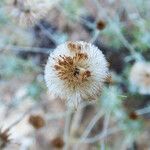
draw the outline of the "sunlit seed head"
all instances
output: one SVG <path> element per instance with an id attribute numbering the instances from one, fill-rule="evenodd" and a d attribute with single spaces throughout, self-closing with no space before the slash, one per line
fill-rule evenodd
<path id="1" fill-rule="evenodd" d="M 95 46 L 85 42 L 79 41 L 81 42 L 68 42 L 60 45 L 55 49 L 53 53 L 50 54 L 48 61 L 45 68 L 45 80 L 50 92 L 54 93 L 55 95 L 67 100 L 72 105 L 77 105 L 83 100 L 91 100 L 96 99 L 96 98 L 100 93 L 102 87 L 107 77 L 108 73 L 108 64 L 104 56 L 100 50 L 96 47 Z"/>

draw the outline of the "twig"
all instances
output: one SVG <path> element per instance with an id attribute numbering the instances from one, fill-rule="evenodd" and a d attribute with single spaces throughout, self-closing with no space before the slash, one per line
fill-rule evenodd
<path id="1" fill-rule="evenodd" d="M 89 134 L 96 123 L 102 116 L 103 115 L 102 111 L 101 111 L 97 112 L 97 113 L 94 117 L 90 122 L 88 126 L 86 128 L 84 132 L 81 137 L 80 136 L 79 142 L 75 147 L 74 149 L 77 150 L 79 146 L 79 143 L 82 143 Z"/>
<path id="2" fill-rule="evenodd" d="M 83 112 L 84 108 L 79 108 L 79 109 L 75 111 L 72 121 L 72 123 L 70 133 L 73 137 L 74 136 L 78 130 L 81 123 L 81 120 L 83 116 Z"/>
<path id="3" fill-rule="evenodd" d="M 102 111 L 99 111 L 94 117 L 89 124 L 85 130 L 82 136 L 81 137 L 81 141 L 85 139 L 89 134 L 96 123 L 103 115 Z"/>
<path id="4" fill-rule="evenodd" d="M 114 127 L 115 128 L 112 128 L 108 129 L 106 134 L 99 133 L 99 134 L 93 137 L 89 138 L 87 138 L 83 141 L 82 142 L 80 141 L 78 142 L 85 143 L 90 143 L 88 144 L 92 143 L 96 143 L 95 142 L 103 139 L 109 136 L 110 135 L 111 135 L 124 130 L 122 127 L 122 129 Z"/>
<path id="5" fill-rule="evenodd" d="M 66 116 L 67 112 L 61 112 L 59 113 L 52 113 L 46 114 L 46 120 L 49 121 L 51 120 L 64 118 Z"/>
<path id="6" fill-rule="evenodd" d="M 77 121 L 76 119 L 75 122 L 71 122 L 71 117 L 73 110 L 70 110 L 70 108 L 67 112 L 66 120 L 65 124 L 64 139 L 66 143 L 64 149 L 65 150 L 67 150 L 69 145 L 69 139 L 68 138 L 70 134 L 69 132 L 70 128 L 70 124 L 72 125 L 72 129 L 75 125 L 76 127 L 76 125 L 78 122 L 78 120 L 79 122 L 82 116 L 82 114 L 77 117 Z M 83 108 L 86 107 L 88 105 L 93 105 L 96 103 L 83 102 L 79 107 L 78 109 L 81 110 L 85 109 Z"/>
<path id="7" fill-rule="evenodd" d="M 136 109 L 136 113 L 139 115 L 142 115 L 148 113 L 150 113 L 150 106 L 137 110 Z"/>
<path id="8" fill-rule="evenodd" d="M 10 51 L 19 52 L 21 51 L 28 52 L 42 53 L 49 54 L 51 50 L 52 52 L 53 50 L 54 49 L 44 48 L 36 47 L 32 47 L 18 46 L 10 45 L 8 46 L 0 46 L 0 52 L 4 52 L 8 50 Z"/>
<path id="9" fill-rule="evenodd" d="M 74 14 L 75 16 L 73 19 L 78 22 L 81 23 L 82 21 L 82 24 L 86 24 L 86 27 L 87 25 L 90 29 L 94 29 L 95 28 L 95 24 L 90 22 L 82 17 L 80 16 L 78 16 L 80 15 L 76 13 Z M 66 12 L 62 6 L 58 4 L 57 7 L 60 12 L 61 10 L 61 14 L 62 13 L 67 17 L 69 17 L 70 16 L 67 11 Z"/>
<path id="10" fill-rule="evenodd" d="M 132 55 L 133 53 L 133 55 L 135 58 L 136 60 L 136 55 L 135 57 L 136 52 L 134 48 L 126 39 L 122 33 L 120 28 L 117 24 L 112 21 L 112 20 L 105 11 L 103 7 L 102 8 L 98 0 L 94 0 L 94 1 L 96 4 L 98 10 L 100 10 L 103 15 L 109 23 L 110 24 L 114 26 L 116 28 L 114 28 L 116 32 L 116 33 L 118 36 L 118 37 L 122 43 L 123 43 L 126 48 L 128 48 L 128 50 L 129 50 Z"/>
<path id="11" fill-rule="evenodd" d="M 38 26 L 47 37 L 51 40 L 57 45 L 58 44 L 57 39 L 54 38 L 54 35 L 50 34 L 52 33 L 50 32 L 40 23 L 37 24 Z"/>
<path id="12" fill-rule="evenodd" d="M 103 128 L 102 134 L 106 135 L 107 134 L 107 130 L 110 118 L 110 112 L 108 112 L 105 116 Z M 102 139 L 100 143 L 101 143 L 101 150 L 105 150 L 105 140 L 107 139 Z"/>
<path id="13" fill-rule="evenodd" d="M 94 43 L 97 39 L 100 34 L 100 31 L 96 29 L 94 33 L 94 35 L 90 41 L 90 43 Z"/>

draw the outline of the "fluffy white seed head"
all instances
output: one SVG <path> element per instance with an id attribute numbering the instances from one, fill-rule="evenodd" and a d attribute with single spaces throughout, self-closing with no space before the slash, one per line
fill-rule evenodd
<path id="1" fill-rule="evenodd" d="M 95 46 L 85 42 L 80 41 L 78 42 L 69 42 L 59 45 L 50 55 L 47 63 L 45 69 L 45 80 L 48 88 L 50 92 L 54 93 L 55 95 L 67 100 L 68 104 L 72 106 L 77 106 L 81 101 L 86 100 L 88 101 L 96 99 L 100 94 L 104 83 L 107 77 L 108 73 L 108 64 L 104 56 L 100 50 L 96 47 Z"/>
<path id="2" fill-rule="evenodd" d="M 52 6 L 56 4 L 59 0 L 54 1 L 44 0 L 10 0 L 12 1 L 8 2 L 8 10 L 11 17 L 18 23 L 23 26 L 29 26 L 33 25 L 39 21 L 37 20 L 39 20 L 46 16 L 46 14 L 52 7 Z"/>
<path id="3" fill-rule="evenodd" d="M 150 63 L 146 62 L 137 62 L 132 66 L 129 78 L 132 86 L 133 91 L 137 91 L 136 90 L 140 92 L 138 93 L 145 94 L 150 94 Z"/>

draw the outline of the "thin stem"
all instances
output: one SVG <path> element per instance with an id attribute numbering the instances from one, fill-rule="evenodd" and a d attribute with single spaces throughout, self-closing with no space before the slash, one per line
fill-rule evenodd
<path id="1" fill-rule="evenodd" d="M 105 116 L 103 128 L 102 134 L 106 135 L 107 133 L 107 129 L 109 124 L 110 116 L 110 112 L 108 112 Z M 102 139 L 100 143 L 101 143 L 101 150 L 105 150 L 105 140 L 107 139 Z"/>
<path id="2" fill-rule="evenodd" d="M 38 104 L 36 104 L 36 105 L 32 106 L 20 116 L 17 120 L 14 121 L 12 124 L 7 127 L 5 130 L 7 131 L 9 131 L 11 128 L 15 127 L 18 124 L 29 114 L 34 110 L 41 106 L 41 105 L 45 104 L 45 102 L 44 103 L 42 102 L 42 103 L 38 103 Z M 47 102 L 46 103 L 47 103 Z"/>
<path id="3" fill-rule="evenodd" d="M 84 143 L 96 143 L 94 142 L 99 141 L 109 136 L 110 135 L 117 133 L 124 130 L 125 129 L 121 129 L 119 128 L 116 127 L 108 129 L 106 134 L 99 133 L 99 134 L 93 137 L 89 138 L 87 138 L 83 141 L 81 142 Z M 80 141 L 79 140 L 79 142 L 80 142 Z"/>
<path id="4" fill-rule="evenodd" d="M 79 146 L 79 143 L 82 143 L 89 134 L 96 123 L 103 115 L 102 111 L 101 111 L 97 112 L 97 113 L 94 117 L 90 122 L 88 126 L 86 128 L 84 132 L 81 137 L 80 136 L 79 142 L 75 147 L 74 149 L 77 150 Z"/>
<path id="5" fill-rule="evenodd" d="M 136 53 L 136 52 L 134 48 L 126 39 L 122 33 L 120 28 L 116 23 L 115 24 L 113 20 L 112 22 L 112 20 L 105 11 L 103 7 L 102 8 L 98 0 L 94 0 L 94 1 L 96 4 L 98 12 L 99 10 L 102 12 L 100 12 L 106 19 L 109 23 L 110 24 L 114 26 L 115 27 L 114 30 L 115 30 L 117 35 L 120 40 L 124 45 L 129 50 L 132 55 L 133 53 L 134 58 Z"/>
<path id="6" fill-rule="evenodd" d="M 103 115 L 103 113 L 101 111 L 97 113 L 91 121 L 85 130 L 81 137 L 81 141 L 85 139 L 89 134 L 93 128 L 94 126 L 97 122 Z"/>
<path id="7" fill-rule="evenodd" d="M 64 146 L 63 150 L 68 150 L 69 144 L 70 128 L 71 119 L 72 111 L 70 108 L 68 108 L 66 116 L 65 124 L 64 135 L 65 146 Z"/>
<path id="8" fill-rule="evenodd" d="M 142 115 L 148 113 L 150 113 L 150 106 L 137 110 L 136 109 L 136 113 L 139 115 Z"/>
<path id="9" fill-rule="evenodd" d="M 58 119 L 64 118 L 66 116 L 66 112 L 61 112 L 59 113 L 48 113 L 46 116 L 46 120 L 48 121 Z"/>
<path id="10" fill-rule="evenodd" d="M 36 47 L 32 47 L 20 46 L 9 45 L 7 46 L 3 46 L 1 47 L 0 45 L 0 52 L 4 52 L 8 50 L 11 51 L 18 52 L 22 51 L 29 52 L 42 53 L 49 54 L 50 51 L 53 51 L 53 49 L 45 48 Z"/>
<path id="11" fill-rule="evenodd" d="M 70 132 L 72 136 L 76 135 L 77 132 L 80 126 L 81 122 L 83 115 L 82 117 L 84 108 L 82 109 L 83 108 L 79 109 L 81 108 L 77 109 L 75 113 L 74 114 L 71 127 L 71 131 Z"/>
<path id="12" fill-rule="evenodd" d="M 52 32 L 50 32 L 44 27 L 43 26 L 41 23 L 39 23 L 37 24 L 44 34 L 57 45 L 58 44 L 57 39 L 55 39 L 53 35 L 50 33 Z"/>
<path id="13" fill-rule="evenodd" d="M 84 24 L 90 28 L 90 29 L 94 29 L 95 28 L 95 24 L 90 22 L 82 17 L 80 16 L 78 16 L 80 15 L 76 13 L 73 15 L 75 15 L 73 19 L 77 22 L 79 23 L 83 22 L 81 23 Z M 64 16 L 66 16 L 67 18 L 71 15 L 67 13 L 69 12 L 65 11 L 65 9 L 59 4 L 58 3 L 57 7 L 59 11 L 62 11 L 60 12 L 64 14 Z"/>
<path id="14" fill-rule="evenodd" d="M 100 31 L 99 30 L 95 30 L 94 35 L 90 41 L 90 43 L 94 43 L 97 39 L 100 34 Z"/>

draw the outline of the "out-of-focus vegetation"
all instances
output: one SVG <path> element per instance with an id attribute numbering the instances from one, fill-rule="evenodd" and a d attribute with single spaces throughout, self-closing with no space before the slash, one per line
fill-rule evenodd
<path id="1" fill-rule="evenodd" d="M 23 150 L 27 149 L 36 150 L 61 149 L 94 150 L 98 149 L 105 150 L 150 150 L 150 126 L 149 122 L 150 116 L 150 11 L 150 1 L 146 0 L 132 0 L 128 1 L 120 0 L 59 0 L 52 2 L 49 0 L 27 0 L 23 1 L 19 0 L 1 0 L 0 3 L 0 130 L 0 149 L 16 150 L 18 149 Z M 67 119 L 70 112 L 66 107 L 64 101 L 54 96 L 53 93 L 48 93 L 43 79 L 44 69 L 49 53 L 53 51 L 56 46 L 69 40 L 74 41 L 81 40 L 95 44 L 105 55 L 110 65 L 111 80 L 105 86 L 98 101 L 90 104 L 86 104 L 75 112 L 71 112 L 71 121 Z M 42 128 L 35 129 L 29 120 L 31 115 L 38 119 L 31 120 L 33 124 Z M 7 133 L 4 129 L 9 129 L 8 132 L 12 134 L 7 137 Z M 98 28 L 99 20 L 102 26 Z M 45 123 L 42 125 L 43 119 Z M 9 142 L 8 138 L 12 139 Z M 32 22 L 25 22 L 29 20 Z M 68 127 L 69 133 L 67 132 Z"/>

